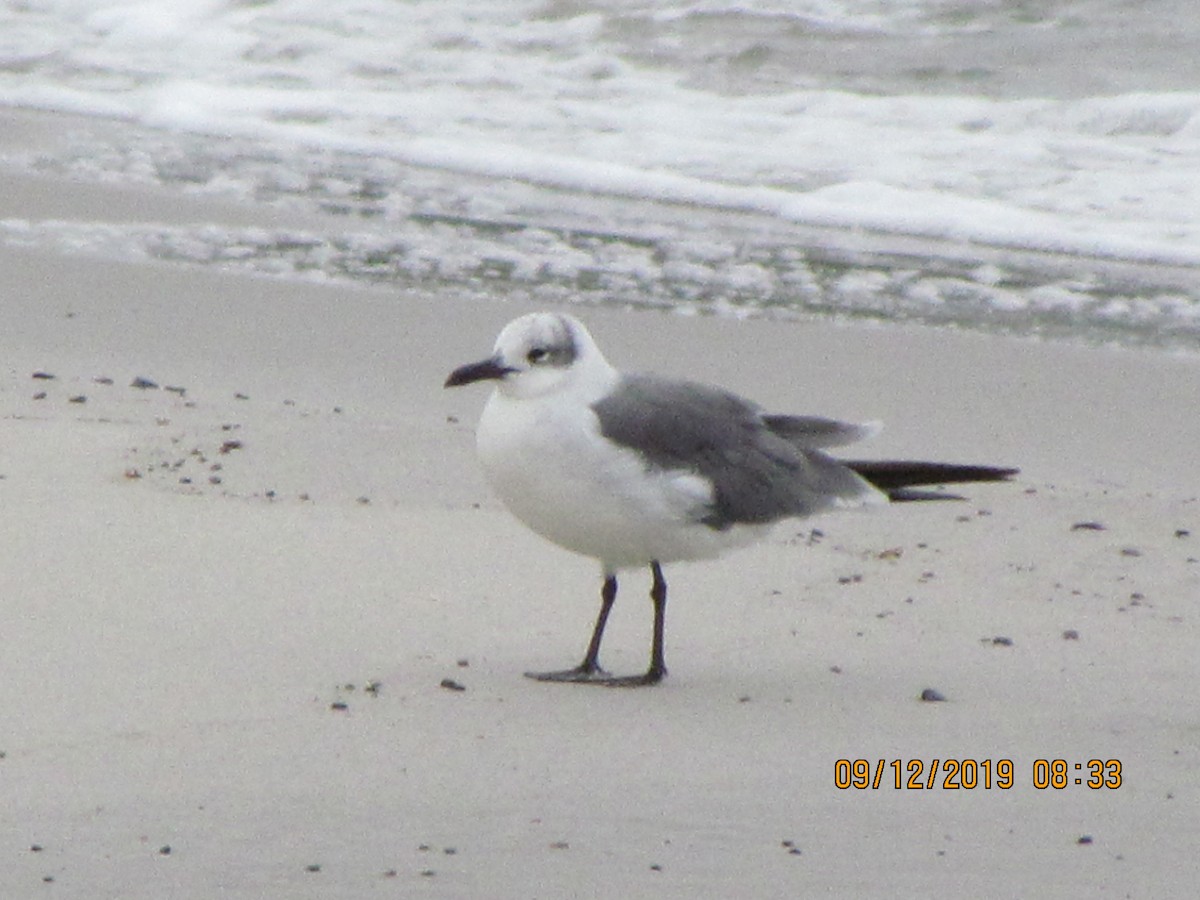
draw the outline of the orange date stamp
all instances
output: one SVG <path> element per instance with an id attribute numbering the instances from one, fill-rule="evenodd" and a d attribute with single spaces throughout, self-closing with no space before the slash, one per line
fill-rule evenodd
<path id="1" fill-rule="evenodd" d="M 1010 790 L 1018 784 L 1017 766 L 1011 759 L 937 758 L 927 759 L 844 759 L 836 760 L 834 766 L 834 787 L 840 790 L 878 790 L 884 788 L 899 790 Z M 1037 790 L 1063 790 L 1070 787 L 1080 787 L 1095 790 L 1113 790 L 1122 786 L 1123 768 L 1120 760 L 1095 758 L 1084 761 L 1038 758 L 1030 766 L 1030 784 Z"/>

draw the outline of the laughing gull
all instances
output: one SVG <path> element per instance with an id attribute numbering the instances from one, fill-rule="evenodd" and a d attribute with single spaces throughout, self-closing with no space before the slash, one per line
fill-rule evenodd
<path id="1" fill-rule="evenodd" d="M 666 674 L 662 642 L 667 588 L 662 563 L 710 558 L 763 537 L 774 522 L 833 509 L 916 499 L 951 499 L 954 495 L 913 489 L 923 485 L 1003 480 L 1017 472 L 1010 468 L 903 461 L 842 461 L 822 452 L 872 435 L 879 426 L 851 424 L 824 418 L 768 414 L 755 404 L 719 388 L 649 375 L 622 374 L 609 364 L 582 323 L 567 314 L 535 313 L 514 320 L 502 330 L 488 359 L 456 368 L 444 383 L 449 388 L 488 379 L 496 383 L 477 428 L 477 452 L 489 484 L 512 513 L 536 533 L 569 550 L 599 560 L 603 576 L 600 610 L 583 662 L 571 670 L 525 674 L 536 680 L 626 686 L 657 684 Z M 599 666 L 599 651 L 606 622 L 617 594 L 617 571 L 647 565 L 651 568 L 654 618 L 650 668 L 642 675 L 614 678 Z"/>

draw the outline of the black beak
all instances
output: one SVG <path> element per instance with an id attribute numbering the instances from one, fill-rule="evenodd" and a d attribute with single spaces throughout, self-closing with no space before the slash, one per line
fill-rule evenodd
<path id="1" fill-rule="evenodd" d="M 453 371 L 448 377 L 444 385 L 445 388 L 460 386 L 483 380 L 492 380 L 501 379 L 515 370 L 501 364 L 497 358 L 491 358 L 486 360 L 461 366 Z"/>

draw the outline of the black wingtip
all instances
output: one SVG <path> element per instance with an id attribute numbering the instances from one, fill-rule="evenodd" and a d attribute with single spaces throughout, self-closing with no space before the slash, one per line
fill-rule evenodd
<path id="1" fill-rule="evenodd" d="M 1019 473 L 1019 469 L 1010 467 L 901 460 L 858 460 L 842 462 L 877 488 L 886 492 L 895 500 L 930 499 L 962 499 L 955 495 L 916 491 L 909 492 L 905 489 L 929 485 L 1008 481 Z"/>

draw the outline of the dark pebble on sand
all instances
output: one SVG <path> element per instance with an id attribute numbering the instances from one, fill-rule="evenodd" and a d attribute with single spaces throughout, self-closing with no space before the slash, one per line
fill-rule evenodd
<path id="1" fill-rule="evenodd" d="M 944 702 L 946 699 L 944 695 L 938 690 L 931 688 L 926 688 L 920 694 L 919 699 L 924 702 Z"/>
<path id="2" fill-rule="evenodd" d="M 157 383 L 150 379 L 139 376 L 134 378 L 130 385 L 131 388 L 142 390 L 158 389 L 160 387 Z"/>
<path id="3" fill-rule="evenodd" d="M 460 683 L 450 678 L 445 678 L 440 683 L 440 687 L 449 690 L 459 692 L 465 691 L 466 687 Z"/>
<path id="4" fill-rule="evenodd" d="M 1102 531 L 1106 530 L 1106 526 L 1097 521 L 1083 521 L 1074 523 L 1071 527 L 1071 531 L 1079 531 L 1083 530 L 1094 531 Z"/>

